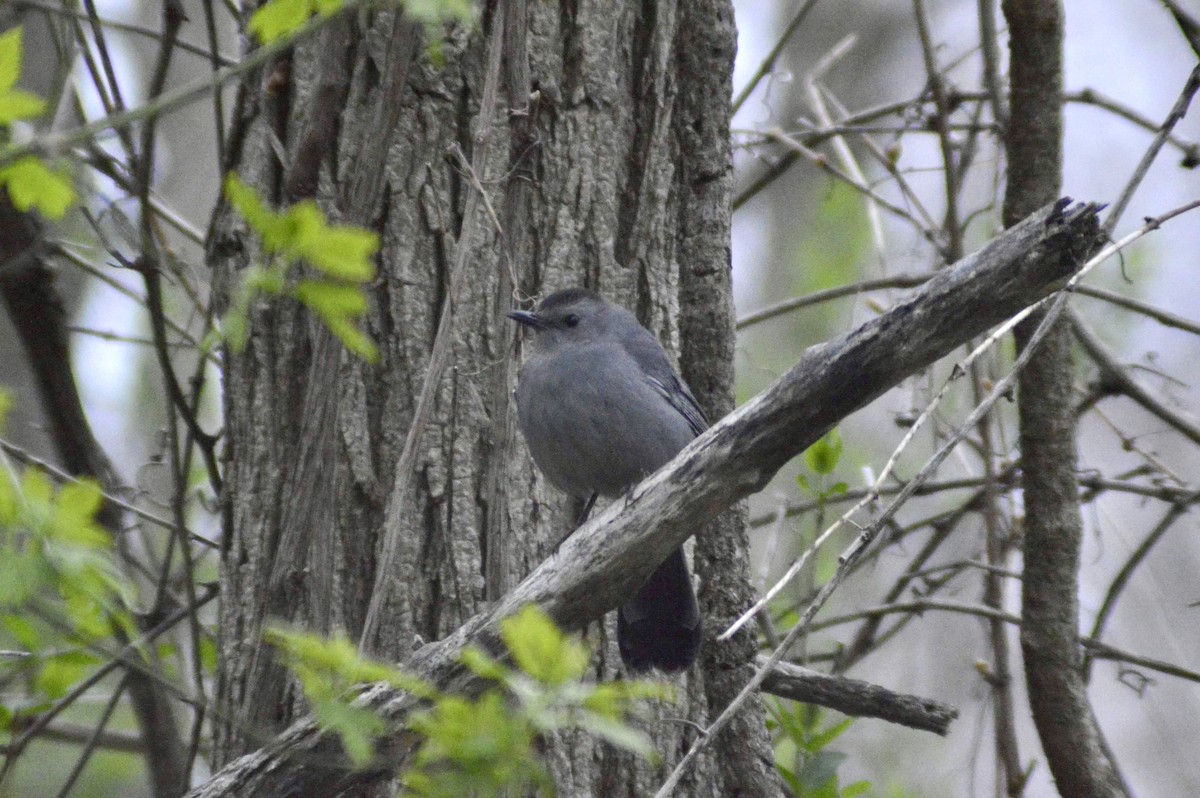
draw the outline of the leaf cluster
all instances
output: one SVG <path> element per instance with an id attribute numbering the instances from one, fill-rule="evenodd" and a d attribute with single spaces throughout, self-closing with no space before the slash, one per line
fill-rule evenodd
<path id="1" fill-rule="evenodd" d="M 422 742 L 411 768 L 401 775 L 405 793 L 430 798 L 450 798 L 464 795 L 497 796 L 511 790 L 545 793 L 553 788 L 537 750 L 538 739 L 557 730 L 578 729 L 597 736 L 617 746 L 649 758 L 655 757 L 650 739 L 628 723 L 645 701 L 667 699 L 668 688 L 653 682 L 615 682 L 599 684 L 583 680 L 590 656 L 586 647 L 562 632 L 542 611 L 531 605 L 501 622 L 501 636 L 512 666 L 476 648 L 464 652 L 463 664 L 493 685 L 475 697 L 446 693 L 387 664 L 361 658 L 343 634 L 329 639 L 301 632 L 271 629 L 266 637 L 299 680 L 321 727 L 339 735 L 350 759 L 360 768 L 371 763 L 375 738 L 386 730 L 383 720 L 355 700 L 359 683 L 385 682 L 420 697 L 427 705 L 410 716 L 408 728 L 420 736 Z"/>
<path id="2" fill-rule="evenodd" d="M 18 469 L 5 458 L 0 469 L 0 626 L 5 634 L 7 646 L 17 648 L 0 660 L 0 685 L 23 680 L 26 688 L 23 698 L 6 700 L 0 707 L 0 727 L 9 728 L 16 717 L 42 711 L 49 702 L 66 694 L 100 660 L 89 651 L 96 642 L 109 638 L 117 627 L 132 637 L 136 627 L 125 609 L 130 603 L 133 589 L 115 565 L 111 535 L 95 521 L 103 500 L 99 486 L 87 479 L 56 487 L 38 468 Z M 0 421 L 9 401 L 6 394 L 0 393 Z"/>
<path id="3" fill-rule="evenodd" d="M 853 719 L 847 718 L 839 722 L 825 724 L 822 711 L 815 706 L 773 699 L 766 702 L 768 710 L 768 729 L 772 735 L 776 753 L 776 768 L 792 793 L 799 798 L 850 798 L 867 794 L 871 788 L 870 782 L 858 781 L 841 787 L 838 770 L 848 756 L 829 747 L 850 727 Z"/>
<path id="4" fill-rule="evenodd" d="M 76 199 L 69 175 L 62 168 L 52 168 L 36 156 L 27 156 L 0 166 L 0 186 L 5 188 L 14 207 L 21 212 L 36 210 L 51 219 L 61 219 Z M 22 47 L 22 28 L 15 28 L 0 36 L 0 128 L 4 128 L 0 140 L 7 142 L 10 137 L 7 130 L 13 123 L 40 117 L 46 110 L 46 103 L 37 96 L 15 87 L 21 75 Z"/>
<path id="5" fill-rule="evenodd" d="M 224 336 L 236 352 L 243 347 L 248 337 L 249 309 L 259 296 L 290 296 L 317 314 L 329 329 L 351 351 L 370 362 L 377 362 L 379 355 L 376 346 L 356 324 L 369 307 L 364 285 L 375 278 L 375 268 L 371 260 L 379 248 L 379 236 L 372 231 L 350 225 L 331 224 L 313 200 L 306 200 L 278 212 L 268 208 L 256 191 L 239 179 L 236 174 L 230 174 L 225 181 L 225 194 L 232 206 L 261 238 L 268 264 L 251 266 L 243 275 L 241 289 L 224 321 Z M 292 279 L 300 262 L 313 266 L 320 276 Z"/>

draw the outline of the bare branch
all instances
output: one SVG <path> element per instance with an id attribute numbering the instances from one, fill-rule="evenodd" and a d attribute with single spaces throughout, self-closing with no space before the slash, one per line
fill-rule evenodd
<path id="1" fill-rule="evenodd" d="M 1200 65 L 1196 65 L 1191 72 L 1170 112 L 1160 127 L 1118 198 L 1114 203 L 1104 223 L 1104 229 L 1107 234 L 1112 232 L 1153 162 L 1167 141 L 1176 124 L 1184 117 L 1193 98 L 1200 89 Z"/>
<path id="2" fill-rule="evenodd" d="M 1070 320 L 1075 337 L 1099 370 L 1101 387 L 1104 393 L 1123 395 L 1137 403 L 1164 423 L 1195 443 L 1200 444 L 1200 422 L 1168 406 L 1165 402 L 1132 378 L 1083 321 L 1076 316 L 1072 316 Z"/>
<path id="3" fill-rule="evenodd" d="M 930 731 L 943 736 L 948 733 L 950 724 L 959 714 L 956 708 L 933 700 L 896 692 L 864 681 L 825 674 L 785 662 L 777 663 L 760 686 L 764 691 L 780 697 L 831 708 L 846 715 L 877 718 L 924 731 Z M 758 657 L 758 665 L 763 668 L 767 657 Z"/>
<path id="4" fill-rule="evenodd" d="M 763 60 L 755 73 L 734 99 L 731 113 L 735 115 L 757 86 L 760 81 L 774 69 L 775 63 L 784 47 L 819 0 L 805 0 L 794 15 L 768 54 Z"/>

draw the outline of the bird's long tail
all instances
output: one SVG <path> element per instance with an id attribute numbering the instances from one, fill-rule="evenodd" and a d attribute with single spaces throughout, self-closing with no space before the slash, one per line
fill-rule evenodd
<path id="1" fill-rule="evenodd" d="M 635 597 L 618 611 L 618 643 L 622 659 L 629 671 L 640 672 L 655 668 L 670 672 L 684 670 L 692 664 L 699 650 L 702 632 L 697 601 L 682 549 L 676 549 L 657 569 Z"/>

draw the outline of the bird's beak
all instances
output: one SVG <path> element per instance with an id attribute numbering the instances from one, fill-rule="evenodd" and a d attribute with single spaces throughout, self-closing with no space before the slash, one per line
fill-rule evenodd
<path id="1" fill-rule="evenodd" d="M 508 317 L 521 324 L 532 328 L 536 330 L 540 330 L 544 328 L 545 324 L 534 311 L 517 311 L 511 311 L 507 313 Z"/>

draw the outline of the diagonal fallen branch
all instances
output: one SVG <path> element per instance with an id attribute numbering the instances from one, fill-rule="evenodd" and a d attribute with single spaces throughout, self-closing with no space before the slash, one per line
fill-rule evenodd
<path id="1" fill-rule="evenodd" d="M 762 393 L 712 427 L 663 468 L 591 520 L 490 611 L 474 617 L 446 639 L 424 646 L 405 667 L 450 691 L 469 691 L 479 686 L 457 660 L 466 645 L 498 648 L 498 621 L 530 601 L 538 604 L 564 629 L 579 629 L 618 605 L 648 577 L 653 566 L 721 511 L 764 486 L 786 462 L 804 450 L 835 424 L 906 378 L 1060 287 L 1099 241 L 1098 205 L 1060 201 L 1030 216 L 972 255 L 937 274 L 904 302 L 840 339 L 810 349 L 792 369 Z M 310 718 L 297 722 L 266 747 L 234 761 L 192 794 L 197 798 L 237 795 L 274 796 L 326 796 L 385 777 L 404 765 L 418 741 L 404 730 L 404 720 L 416 702 L 408 695 L 379 685 L 367 689 L 359 701 L 383 714 L 391 730 L 379 742 L 378 769 L 351 772 L 336 739 L 322 733 Z"/>

